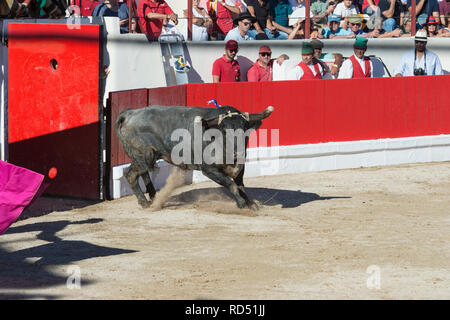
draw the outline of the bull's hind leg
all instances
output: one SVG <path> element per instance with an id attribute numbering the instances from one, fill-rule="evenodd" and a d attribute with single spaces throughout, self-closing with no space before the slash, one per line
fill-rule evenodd
<path id="1" fill-rule="evenodd" d="M 149 194 L 150 200 L 153 200 L 156 194 L 156 191 L 152 182 L 150 176 L 148 172 L 147 172 L 140 176 L 142 176 L 144 183 L 146 187 L 146 192 Z"/>
<path id="2" fill-rule="evenodd" d="M 256 202 L 250 199 L 249 198 L 246 193 L 243 181 L 244 171 L 244 167 L 235 179 L 234 177 L 235 184 L 236 183 L 237 184 L 239 193 L 240 195 L 245 201 L 248 207 L 253 210 L 257 210 L 260 208 L 259 207 Z"/>
<path id="3" fill-rule="evenodd" d="M 140 166 L 133 161 L 132 162 L 130 166 L 130 167 L 125 170 L 124 175 L 138 200 L 138 203 L 144 208 L 149 207 L 151 203 L 147 199 L 144 194 L 139 185 L 139 176 L 143 175 L 144 174 L 148 174 L 147 170 L 143 170 Z"/>
<path id="4" fill-rule="evenodd" d="M 246 205 L 246 201 L 240 194 L 239 189 L 236 183 L 228 176 L 224 173 L 213 167 L 210 167 L 201 171 L 203 174 L 212 180 L 228 189 L 232 194 L 239 208 L 244 208 Z"/>

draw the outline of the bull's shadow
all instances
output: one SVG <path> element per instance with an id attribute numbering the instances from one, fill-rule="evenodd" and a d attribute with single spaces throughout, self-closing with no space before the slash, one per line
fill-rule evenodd
<path id="1" fill-rule="evenodd" d="M 262 206 L 277 206 L 281 205 L 282 208 L 296 208 L 303 204 L 314 201 L 337 199 L 347 199 L 351 197 L 328 196 L 323 197 L 315 193 L 309 193 L 300 191 L 266 188 L 258 188 L 246 187 L 246 192 L 250 199 L 257 200 Z M 165 207 L 171 207 L 178 206 L 181 204 L 193 204 L 200 201 L 234 201 L 229 191 L 221 186 L 216 188 L 204 188 L 187 191 L 170 197 Z"/>
<path id="2" fill-rule="evenodd" d="M 69 274 L 66 276 L 51 271 L 48 267 L 58 265 L 67 268 L 79 261 L 96 257 L 104 257 L 136 252 L 136 251 L 100 246 L 85 241 L 75 240 L 65 240 L 56 234 L 71 224 L 88 224 L 99 223 L 103 221 L 102 219 L 89 219 L 75 222 L 64 220 L 39 223 L 31 223 L 19 226 L 13 226 L 8 229 L 2 237 L 9 234 L 19 234 L 25 238 L 32 236 L 49 243 L 41 244 L 36 246 L 14 251 L 12 251 L 3 246 L 9 244 L 7 238 L 2 238 L 0 245 L 0 283 L 0 289 L 16 289 L 20 290 L 27 289 L 39 289 L 57 286 L 66 285 Z M 0 293 L 0 299 L 29 298 L 59 298 L 48 296 L 22 296 L 21 292 L 8 291 L 8 293 Z M 88 285 L 96 281 L 82 278 L 81 285 Z M 39 232 L 35 237 L 34 232 Z M 19 242 L 24 240 L 13 240 Z"/>

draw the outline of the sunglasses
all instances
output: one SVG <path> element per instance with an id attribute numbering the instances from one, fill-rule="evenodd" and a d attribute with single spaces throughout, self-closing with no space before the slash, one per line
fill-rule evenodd
<path id="1" fill-rule="evenodd" d="M 242 22 L 244 26 L 250 26 L 253 24 L 250 22 Z"/>
<path id="2" fill-rule="evenodd" d="M 237 53 L 238 51 L 238 49 L 230 49 L 228 50 L 232 53 Z"/>
<path id="3" fill-rule="evenodd" d="M 271 54 L 272 53 L 263 52 L 259 54 L 264 57 L 266 56 L 269 56 L 270 58 Z"/>

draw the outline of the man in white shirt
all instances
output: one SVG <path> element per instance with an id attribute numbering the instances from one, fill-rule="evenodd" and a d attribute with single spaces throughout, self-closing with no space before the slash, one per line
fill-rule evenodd
<path id="1" fill-rule="evenodd" d="M 321 65 L 316 61 L 313 60 L 314 50 L 310 42 L 303 41 L 302 46 L 302 61 L 298 65 L 291 69 L 287 71 L 287 80 L 311 80 L 322 79 L 323 69 Z"/>
<path id="2" fill-rule="evenodd" d="M 427 39 L 427 35 L 425 30 L 418 30 L 415 36 L 415 49 L 408 52 L 403 55 L 399 63 L 394 72 L 396 77 L 405 76 L 430 75 L 442 75 L 443 73 L 442 67 L 438 56 L 434 53 L 426 49 Z"/>
<path id="3" fill-rule="evenodd" d="M 354 55 L 344 61 L 339 71 L 338 79 L 352 79 L 373 78 L 373 65 L 370 59 L 364 55 L 367 49 L 367 45 L 368 39 L 363 37 L 357 37 L 353 47 L 354 51 Z"/>

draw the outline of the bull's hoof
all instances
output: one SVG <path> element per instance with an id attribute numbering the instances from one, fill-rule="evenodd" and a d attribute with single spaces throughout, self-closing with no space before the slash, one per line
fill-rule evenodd
<path id="1" fill-rule="evenodd" d="M 147 201 L 143 202 L 145 201 L 140 201 L 138 202 L 139 204 L 143 209 L 148 208 L 151 206 L 151 202 Z"/>
<path id="2" fill-rule="evenodd" d="M 256 211 L 260 210 L 260 206 L 256 203 L 257 202 L 251 201 L 252 202 L 248 204 L 249 209 L 253 210 L 251 211 Z"/>

